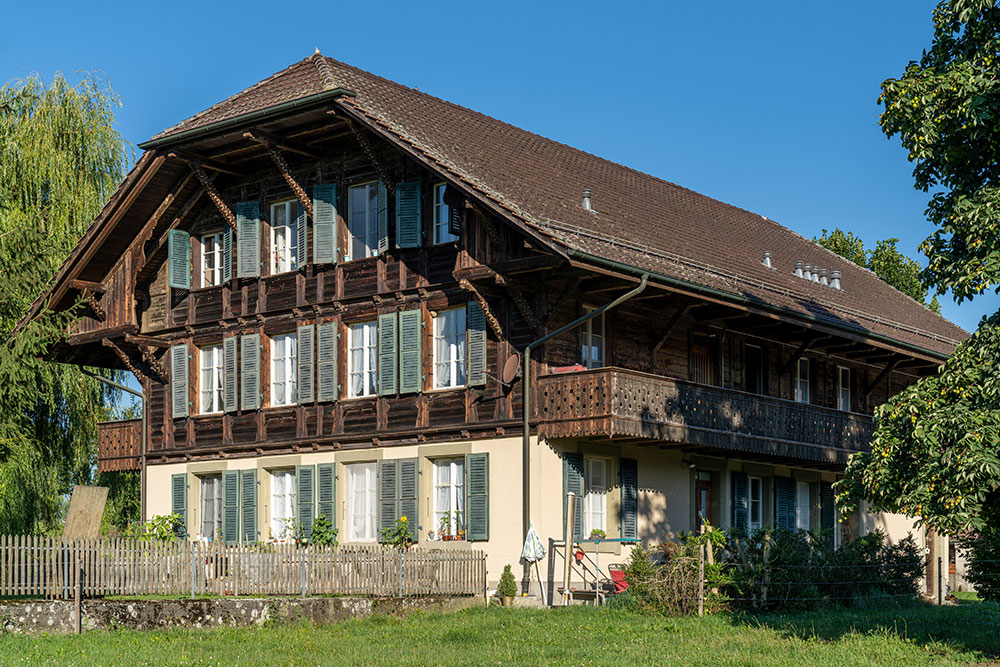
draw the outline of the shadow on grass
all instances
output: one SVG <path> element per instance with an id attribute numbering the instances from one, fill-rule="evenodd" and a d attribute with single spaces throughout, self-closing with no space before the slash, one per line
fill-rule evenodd
<path id="1" fill-rule="evenodd" d="M 944 644 L 959 650 L 976 651 L 993 658 L 1000 657 L 1000 604 L 981 602 L 962 601 L 956 606 L 938 606 L 920 602 L 898 606 L 863 608 L 833 608 L 813 611 L 790 613 L 733 614 L 730 621 L 735 625 L 769 628 L 789 637 L 834 641 L 852 634 L 876 636 L 893 636 L 921 645 Z"/>

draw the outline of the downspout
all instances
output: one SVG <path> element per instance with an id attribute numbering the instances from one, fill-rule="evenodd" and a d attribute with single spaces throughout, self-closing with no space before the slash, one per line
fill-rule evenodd
<path id="1" fill-rule="evenodd" d="M 81 369 L 83 373 L 110 386 L 138 397 L 142 400 L 142 426 L 140 467 L 140 521 L 144 522 L 146 518 L 146 465 L 148 420 L 147 401 L 143 393 L 132 389 L 124 385 L 96 374 L 82 367 Z"/>
<path id="2" fill-rule="evenodd" d="M 644 291 L 649 277 L 649 273 L 643 273 L 639 285 L 611 302 L 576 319 L 551 333 L 547 334 L 527 345 L 524 349 L 522 363 L 523 394 L 522 401 L 522 442 L 523 532 L 526 536 L 530 523 L 530 405 L 531 387 L 530 362 L 532 350 L 544 344 L 554 337 L 577 327 L 585 322 L 601 315 Z"/>

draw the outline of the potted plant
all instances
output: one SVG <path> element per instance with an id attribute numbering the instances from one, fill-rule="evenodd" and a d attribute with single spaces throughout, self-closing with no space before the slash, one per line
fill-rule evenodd
<path id="1" fill-rule="evenodd" d="M 601 529 L 596 528 L 591 530 L 590 537 L 591 540 L 602 540 L 606 538 L 606 532 Z"/>
<path id="2" fill-rule="evenodd" d="M 456 540 L 464 540 L 465 536 L 465 530 L 461 523 L 461 513 L 456 509 L 453 513 L 456 530 Z"/>
<path id="3" fill-rule="evenodd" d="M 517 595 L 517 585 L 513 574 L 511 570 L 511 566 L 509 564 L 505 566 L 498 585 L 497 591 L 497 595 L 501 600 L 502 606 L 510 606 L 513 598 Z"/>
<path id="4" fill-rule="evenodd" d="M 451 513 L 448 511 L 444 511 L 439 521 L 439 534 L 442 540 L 449 541 L 455 539 L 451 532 Z"/>

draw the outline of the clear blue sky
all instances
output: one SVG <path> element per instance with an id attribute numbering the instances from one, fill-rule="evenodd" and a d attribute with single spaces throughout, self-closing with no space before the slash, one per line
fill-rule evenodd
<path id="1" fill-rule="evenodd" d="M 767 2 L 535 3 L 435 3 L 253 2 L 86 3 L 9 2 L 0 29 L 0 83 L 37 73 L 48 81 L 57 70 L 71 77 L 81 71 L 102 71 L 123 99 L 118 119 L 124 136 L 135 144 L 319 49 L 325 54 L 538 133 L 765 215 L 810 238 L 836 226 L 861 234 L 869 245 L 879 238 L 899 237 L 902 251 L 917 257 L 917 245 L 932 229 L 922 215 L 928 196 L 914 189 L 904 149 L 884 137 L 877 125 L 879 83 L 900 73 L 930 43 L 932 0 L 845 1 L 837 3 Z M 1000 308 L 1000 298 L 988 294 L 960 307 L 945 298 L 944 314 L 969 331 L 975 328 L 981 315 Z"/>

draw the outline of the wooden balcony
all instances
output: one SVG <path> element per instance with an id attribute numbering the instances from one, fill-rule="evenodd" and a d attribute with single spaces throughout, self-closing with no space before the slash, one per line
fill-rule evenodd
<path id="1" fill-rule="evenodd" d="M 550 438 L 600 437 L 676 444 L 698 450 L 772 460 L 801 461 L 837 466 L 843 465 L 851 453 L 867 449 L 873 430 L 872 417 L 807 404 L 612 367 L 564 374 L 542 376 L 538 381 L 540 436 Z"/>
<path id="2" fill-rule="evenodd" d="M 128 420 L 98 423 L 98 472 L 121 471 L 139 471 L 141 464 L 140 458 L 141 452 L 141 429 L 142 423 L 140 419 Z"/>

